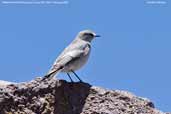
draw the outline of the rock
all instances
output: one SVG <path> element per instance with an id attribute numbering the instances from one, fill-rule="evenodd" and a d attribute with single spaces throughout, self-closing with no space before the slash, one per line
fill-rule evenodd
<path id="1" fill-rule="evenodd" d="M 138 97 L 129 92 L 117 90 L 109 90 L 98 87 L 92 86 L 90 84 L 86 83 L 79 82 L 73 83 L 62 80 L 56 80 L 54 79 L 41 81 L 41 77 L 36 79 L 29 82 L 22 83 L 16 84 L 11 83 L 4 86 L 0 86 L 0 114 L 166 114 L 156 109 L 153 103 L 149 100 L 145 98 Z"/>
<path id="2" fill-rule="evenodd" d="M 7 85 L 12 84 L 17 84 L 15 83 L 6 81 L 0 80 L 0 88 L 6 87 Z"/>

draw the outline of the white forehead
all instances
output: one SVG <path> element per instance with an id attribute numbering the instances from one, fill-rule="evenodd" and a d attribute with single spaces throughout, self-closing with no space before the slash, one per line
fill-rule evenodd
<path id="1" fill-rule="evenodd" d="M 79 32 L 81 33 L 79 34 L 90 33 L 94 34 L 96 33 L 91 30 L 84 30 Z"/>

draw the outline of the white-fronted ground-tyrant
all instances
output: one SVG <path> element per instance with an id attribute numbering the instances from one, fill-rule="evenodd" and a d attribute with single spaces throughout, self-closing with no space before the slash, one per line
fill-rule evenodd
<path id="1" fill-rule="evenodd" d="M 64 49 L 64 50 L 58 57 L 55 61 L 48 73 L 43 77 L 43 80 L 47 79 L 51 79 L 60 72 L 66 72 L 69 77 L 71 81 L 72 83 L 73 81 L 71 77 L 70 73 L 72 73 L 80 80 L 78 81 L 82 81 L 75 72 L 75 71 L 79 69 L 83 66 L 84 66 L 88 59 L 90 54 L 91 48 L 91 41 L 96 37 L 101 37 L 94 32 L 90 30 L 82 30 L 84 31 L 79 32 L 75 39 L 71 42 L 71 44 Z"/>

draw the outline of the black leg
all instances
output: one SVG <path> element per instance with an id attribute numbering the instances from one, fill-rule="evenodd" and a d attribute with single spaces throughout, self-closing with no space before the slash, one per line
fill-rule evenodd
<path id="1" fill-rule="evenodd" d="M 78 78 L 80 82 L 83 82 L 76 73 L 72 70 L 70 71 Z"/>
<path id="2" fill-rule="evenodd" d="M 71 82 L 74 82 L 71 77 L 69 73 L 67 73 L 68 77 L 70 78 Z"/>

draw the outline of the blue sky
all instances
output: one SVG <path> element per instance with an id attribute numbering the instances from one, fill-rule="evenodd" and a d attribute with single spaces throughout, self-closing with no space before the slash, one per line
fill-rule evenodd
<path id="1" fill-rule="evenodd" d="M 60 53 L 73 39 L 79 31 L 86 29 L 92 29 L 102 36 L 102 37 L 93 41 L 92 46 L 92 52 L 88 64 L 83 68 L 77 72 L 84 81 L 97 86 L 113 89 L 127 90 L 139 96 L 146 97 L 152 100 L 158 109 L 165 111 L 171 111 L 171 104 L 170 99 L 171 93 L 170 89 L 171 85 L 171 44 L 171 14 L 170 16 L 171 7 L 168 0 L 165 4 L 147 4 L 145 0 L 111 0 L 105 1 L 93 0 L 85 0 L 87 1 L 78 0 L 70 1 L 68 5 L 17 5 L 13 4 L 9 5 L 0 4 L 0 74 L 0 80 L 4 80 L 18 82 L 30 81 L 38 76 L 44 75 L 48 70 L 55 59 Z M 57 77 L 59 78 L 68 80 L 67 74 L 61 74 Z"/>

